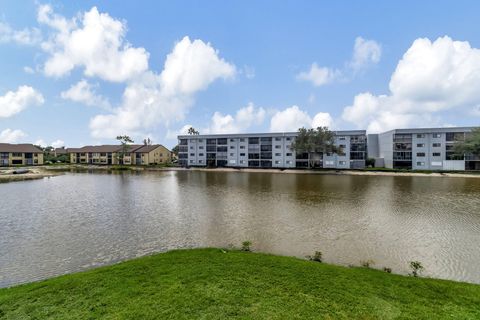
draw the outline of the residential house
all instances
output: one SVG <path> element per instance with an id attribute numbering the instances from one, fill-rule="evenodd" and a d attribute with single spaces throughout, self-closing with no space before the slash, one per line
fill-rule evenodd
<path id="1" fill-rule="evenodd" d="M 16 144 L 0 143 L 0 166 L 25 165 L 43 165 L 44 161 L 43 156 L 43 151 L 37 147 L 32 144 Z"/>

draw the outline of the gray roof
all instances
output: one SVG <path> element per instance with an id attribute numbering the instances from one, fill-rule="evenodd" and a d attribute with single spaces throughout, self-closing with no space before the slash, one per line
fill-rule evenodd
<path id="1" fill-rule="evenodd" d="M 237 138 L 260 137 L 280 137 L 284 136 L 289 137 L 293 137 L 297 136 L 298 132 L 277 132 L 275 133 L 249 133 L 227 134 L 219 134 L 197 135 L 179 135 L 177 139 L 191 139 L 200 138 L 204 139 L 213 138 Z M 344 130 L 340 131 L 332 131 L 337 135 L 365 135 L 367 131 L 363 130 Z"/>
<path id="2" fill-rule="evenodd" d="M 0 143 L 0 152 L 4 152 L 25 153 L 43 153 L 43 151 L 37 147 L 32 144 L 16 144 Z"/>
<path id="3" fill-rule="evenodd" d="M 95 146 L 84 146 L 80 148 L 68 148 L 67 151 L 69 153 L 112 153 L 121 151 L 122 147 L 119 145 L 99 145 Z M 128 152 L 133 152 L 139 148 L 143 147 L 143 145 L 129 145 L 129 149 Z"/>
<path id="4" fill-rule="evenodd" d="M 156 148 L 163 147 L 168 150 L 168 149 L 163 146 L 164 145 L 158 144 L 155 144 L 151 145 L 144 145 L 134 151 L 136 152 L 143 153 L 147 153 L 152 151 L 156 149 Z"/>

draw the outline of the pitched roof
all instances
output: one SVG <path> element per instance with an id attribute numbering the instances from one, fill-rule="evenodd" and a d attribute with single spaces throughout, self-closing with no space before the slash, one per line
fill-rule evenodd
<path id="1" fill-rule="evenodd" d="M 150 152 L 160 147 L 164 147 L 166 149 L 163 145 L 159 144 L 155 144 L 151 145 L 144 145 L 138 149 L 135 150 L 135 152 L 146 153 Z"/>
<path id="2" fill-rule="evenodd" d="M 109 153 L 120 152 L 122 148 L 120 145 L 99 145 L 95 146 L 84 146 L 80 148 L 69 148 L 67 149 L 67 153 Z M 143 145 L 129 145 L 128 153 L 129 152 L 134 152 L 139 148 L 143 147 Z"/>
<path id="3" fill-rule="evenodd" d="M 0 143 L 0 152 L 7 152 L 28 153 L 43 153 L 43 151 L 37 147 L 32 144 L 16 144 Z"/>

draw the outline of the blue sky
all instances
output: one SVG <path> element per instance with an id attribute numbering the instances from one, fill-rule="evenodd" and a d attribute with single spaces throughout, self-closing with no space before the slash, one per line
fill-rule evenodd
<path id="1" fill-rule="evenodd" d="M 154 141 L 172 147 L 176 142 L 175 136 L 191 125 L 203 133 L 294 130 L 301 126 L 327 125 L 335 129 L 367 129 L 372 133 L 397 127 L 479 125 L 480 119 L 480 62 L 478 22 L 480 4 L 475 1 L 440 2 L 436 1 L 370 1 L 363 3 L 356 1 L 170 1 L 102 2 L 84 1 L 52 2 L 3 0 L 0 9 L 0 142 L 28 142 L 72 146 L 113 142 L 116 135 L 131 134 L 137 142 L 148 136 Z"/>

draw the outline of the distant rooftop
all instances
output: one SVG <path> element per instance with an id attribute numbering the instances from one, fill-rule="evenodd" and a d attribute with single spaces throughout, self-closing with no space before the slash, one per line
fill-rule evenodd
<path id="1" fill-rule="evenodd" d="M 42 153 L 43 151 L 37 147 L 32 144 L 16 144 L 0 143 L 0 152 L 25 153 Z"/>

